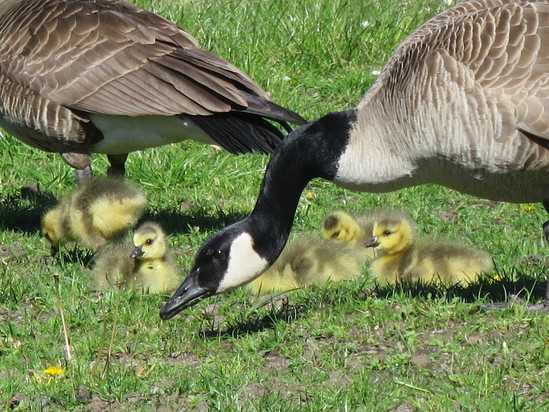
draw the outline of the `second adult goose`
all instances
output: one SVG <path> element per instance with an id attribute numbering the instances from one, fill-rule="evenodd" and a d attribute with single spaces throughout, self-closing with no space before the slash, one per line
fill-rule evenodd
<path id="1" fill-rule="evenodd" d="M 287 122 L 301 124 L 306 122 L 298 115 L 272 102 L 266 93 L 239 69 L 213 54 L 199 48 L 196 40 L 177 26 L 157 15 L 120 0 L 1 0 L 0 5 L 0 126 L 27 144 L 49 152 L 59 152 L 68 163 L 77 169 L 77 176 L 84 178 L 90 174 L 90 153 L 107 153 L 111 162 L 111 173 L 122 174 L 128 152 L 190 139 L 218 144 L 234 154 L 255 151 L 270 154 L 283 137 L 281 131 L 266 119 L 274 120 L 290 131 Z"/>
<path id="2" fill-rule="evenodd" d="M 509 202 L 543 202 L 547 209 L 549 202 L 549 109 L 549 78 L 547 71 L 549 60 L 549 1 L 519 2 L 508 0 L 476 0 L 463 2 L 427 22 L 401 44 L 389 61 L 373 86 L 356 108 L 327 115 L 291 133 L 278 148 L 268 166 L 255 207 L 249 216 L 211 236 L 199 250 L 190 273 L 175 294 L 161 309 L 160 316 L 166 320 L 202 298 L 229 290 L 253 280 L 275 261 L 289 235 L 300 194 L 310 180 L 318 176 L 343 186 L 367 192 L 384 192 L 426 183 L 436 183 L 480 197 Z"/>

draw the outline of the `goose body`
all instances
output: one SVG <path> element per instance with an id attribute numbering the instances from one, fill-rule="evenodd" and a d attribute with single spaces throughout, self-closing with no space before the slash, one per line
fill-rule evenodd
<path id="1" fill-rule="evenodd" d="M 354 278 L 360 275 L 363 266 L 366 260 L 365 255 L 361 250 L 342 244 L 323 239 L 302 238 L 288 243 L 273 265 L 258 277 L 248 284 L 249 288 L 256 294 L 263 294 L 271 292 L 280 292 L 298 288 L 315 283 L 337 282 Z"/>
<path id="2" fill-rule="evenodd" d="M 549 1 L 472 0 L 462 2 L 425 23 L 399 46 L 374 84 L 355 108 L 341 112 L 331 113 L 292 132 L 277 149 L 268 166 L 255 207 L 249 216 L 213 235 L 199 250 L 190 273 L 171 299 L 161 308 L 161 317 L 167 319 L 201 299 L 250 282 L 276 260 L 289 235 L 300 194 L 310 179 L 320 177 L 352 189 L 370 192 L 384 192 L 426 183 L 440 184 L 471 195 L 507 202 L 542 202 L 549 206 L 549 109 L 549 77 L 547 73 L 549 50 Z"/>
<path id="3" fill-rule="evenodd" d="M 272 102 L 266 93 L 239 69 L 213 54 L 200 48 L 196 40 L 177 26 L 157 15 L 120 0 L 4 0 L 0 5 L 0 127 L 31 146 L 47 151 L 61 153 L 66 161 L 85 177 L 90 173 L 90 153 L 103 153 L 109 155 L 112 173 L 122 173 L 128 152 L 190 139 L 218 144 L 233 153 L 256 151 L 270 154 L 283 137 L 283 133 L 266 119 L 274 120 L 290 131 L 288 122 L 299 124 L 306 123 L 299 115 Z"/>
<path id="4" fill-rule="evenodd" d="M 63 243 L 76 242 L 86 247 L 95 249 L 103 247 L 108 241 L 118 238 L 137 223 L 143 212 L 146 204 L 146 197 L 138 188 L 126 181 L 116 178 L 90 179 L 74 189 L 67 195 L 53 208 L 46 212 L 42 219 L 42 235 L 51 243 L 53 253 Z"/>
<path id="5" fill-rule="evenodd" d="M 367 241 L 364 246 L 374 248 L 379 252 L 379 256 L 371 263 L 371 271 L 381 285 L 409 282 L 431 283 L 449 285 L 460 284 L 464 286 L 477 280 L 480 276 L 493 268 L 492 258 L 488 253 L 460 243 L 430 239 L 417 239 L 416 226 L 414 221 L 407 215 L 397 211 L 387 211 L 385 216 L 380 216 L 375 220 L 372 238 Z"/>
<path id="6" fill-rule="evenodd" d="M 120 241 L 107 248 L 98 255 L 92 273 L 95 288 L 99 290 L 105 290 L 118 285 L 125 287 L 138 289 L 157 294 L 168 293 L 176 289 L 180 281 L 179 276 L 179 267 L 169 258 L 165 235 L 161 227 L 155 223 L 147 222 L 139 226 L 135 231 L 132 240 Z"/>

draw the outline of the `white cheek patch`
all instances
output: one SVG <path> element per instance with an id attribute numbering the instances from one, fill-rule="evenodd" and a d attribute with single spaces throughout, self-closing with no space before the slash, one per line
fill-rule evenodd
<path id="1" fill-rule="evenodd" d="M 234 240 L 229 251 L 229 261 L 226 273 L 219 285 L 217 293 L 232 289 L 245 284 L 251 281 L 258 276 L 267 268 L 268 264 L 267 260 L 260 256 L 253 248 L 253 242 L 252 238 L 249 234 L 244 232 Z"/>

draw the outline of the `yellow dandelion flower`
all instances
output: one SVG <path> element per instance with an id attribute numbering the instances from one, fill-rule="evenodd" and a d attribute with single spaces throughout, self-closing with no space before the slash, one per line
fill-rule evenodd
<path id="1" fill-rule="evenodd" d="M 64 373 L 64 371 L 61 367 L 57 366 L 51 366 L 44 370 L 45 375 L 46 374 L 52 376 L 57 376 L 65 374 Z"/>
<path id="2" fill-rule="evenodd" d="M 531 212 L 535 210 L 535 206 L 531 205 L 524 205 L 523 208 L 524 211 L 527 212 Z"/>
<path id="3" fill-rule="evenodd" d="M 499 282 L 503 280 L 503 276 L 499 274 L 495 274 L 489 279 L 489 283 L 493 284 Z"/>
<path id="4" fill-rule="evenodd" d="M 314 193 L 312 191 L 308 191 L 305 196 L 307 199 L 311 199 L 314 198 Z"/>

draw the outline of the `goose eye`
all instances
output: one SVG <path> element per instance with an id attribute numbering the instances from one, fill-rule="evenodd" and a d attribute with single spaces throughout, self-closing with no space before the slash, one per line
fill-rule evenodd
<path id="1" fill-rule="evenodd" d="M 334 232 L 331 237 L 332 238 L 336 238 L 340 235 L 340 231 L 336 231 L 338 232 Z"/>
<path id="2" fill-rule="evenodd" d="M 391 234 L 391 231 L 387 230 L 386 230 L 382 233 L 386 236 L 387 236 Z"/>
<path id="3" fill-rule="evenodd" d="M 214 259 L 221 260 L 225 260 L 227 256 L 227 254 L 226 250 L 216 250 L 213 254 Z"/>
<path id="4" fill-rule="evenodd" d="M 152 239 L 148 238 L 150 239 L 146 239 L 145 244 L 147 245 L 151 245 L 153 243 L 153 239 Z"/>

